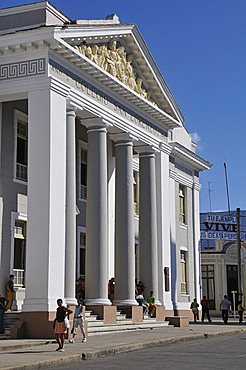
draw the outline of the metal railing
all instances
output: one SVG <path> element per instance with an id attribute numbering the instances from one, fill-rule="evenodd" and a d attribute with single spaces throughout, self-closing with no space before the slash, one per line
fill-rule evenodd
<path id="1" fill-rule="evenodd" d="M 14 279 L 14 286 L 19 287 L 24 287 L 25 285 L 25 270 L 21 269 L 13 269 Z"/>

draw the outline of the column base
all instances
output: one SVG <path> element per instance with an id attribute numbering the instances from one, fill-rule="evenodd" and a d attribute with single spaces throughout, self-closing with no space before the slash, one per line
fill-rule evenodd
<path id="1" fill-rule="evenodd" d="M 163 321 L 165 320 L 166 312 L 164 306 L 157 306 L 156 309 L 156 321 Z"/>
<path id="2" fill-rule="evenodd" d="M 88 306 L 110 306 L 112 305 L 111 301 L 107 298 L 103 298 L 89 299 L 86 298 L 84 301 L 85 305 Z"/>
<path id="3" fill-rule="evenodd" d="M 76 306 L 77 304 L 77 299 L 73 297 L 74 298 L 65 298 L 64 301 L 64 305 L 68 305 L 71 306 L 69 305 Z"/>
<path id="4" fill-rule="evenodd" d="M 117 310 L 121 311 L 125 314 L 127 318 L 131 318 L 133 323 L 138 323 L 143 322 L 143 307 L 141 306 L 127 306 L 123 305 L 125 306 L 117 306 Z"/>
<path id="5" fill-rule="evenodd" d="M 113 303 L 115 306 L 138 306 L 138 304 L 136 300 L 134 299 L 126 299 L 124 300 L 114 300 Z"/>
<path id="6" fill-rule="evenodd" d="M 90 310 L 99 317 L 97 318 L 104 321 L 104 324 L 114 324 L 118 323 L 116 321 L 117 310 L 116 306 L 111 306 L 105 305 L 107 306 L 97 305 L 87 305 L 86 308 L 86 310 Z"/>

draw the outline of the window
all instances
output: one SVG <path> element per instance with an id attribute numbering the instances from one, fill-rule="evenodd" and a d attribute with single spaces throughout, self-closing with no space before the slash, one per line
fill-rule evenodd
<path id="1" fill-rule="evenodd" d="M 211 309 L 215 309 L 215 297 L 214 278 L 214 265 L 203 265 L 201 266 L 202 278 L 202 295 L 207 297 L 209 301 L 209 308 Z"/>
<path id="2" fill-rule="evenodd" d="M 81 148 L 80 157 L 80 198 L 86 200 L 87 198 L 87 151 L 83 148 Z"/>
<path id="3" fill-rule="evenodd" d="M 27 182 L 27 178 L 28 172 L 27 174 L 28 162 L 28 130 L 27 117 L 24 113 L 18 112 L 15 117 L 16 133 L 16 156 L 15 161 L 16 159 L 15 174 L 15 178 L 19 180 Z"/>
<path id="4" fill-rule="evenodd" d="M 139 214 L 139 175 L 137 171 L 134 171 L 133 174 L 133 185 L 134 203 L 134 214 L 137 215 Z"/>
<path id="5" fill-rule="evenodd" d="M 183 185 L 179 185 L 179 222 L 185 224 L 186 222 L 185 205 L 186 207 L 185 200 L 185 187 Z"/>
<path id="6" fill-rule="evenodd" d="M 86 244 L 86 234 L 82 232 L 80 234 L 80 250 L 79 263 L 80 261 L 79 269 L 79 273 L 80 277 L 86 278 L 85 277 L 85 262 Z"/>
<path id="7" fill-rule="evenodd" d="M 14 282 L 15 286 L 23 287 L 25 286 L 24 281 L 25 266 L 26 248 L 26 222 L 17 220 L 15 221 L 14 238 L 14 260 L 13 271 L 15 278 L 14 277 Z"/>
<path id="8" fill-rule="evenodd" d="M 180 272 L 181 290 L 181 294 L 187 294 L 187 251 L 181 250 L 180 253 Z"/>

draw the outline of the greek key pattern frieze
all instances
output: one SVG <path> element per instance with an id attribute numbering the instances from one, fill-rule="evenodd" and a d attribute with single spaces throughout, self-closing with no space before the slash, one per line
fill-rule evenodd
<path id="1" fill-rule="evenodd" d="M 26 61 L 10 63 L 8 64 L 4 64 L 0 65 L 0 79 L 1 81 L 10 79 L 26 77 L 40 75 L 45 74 L 45 58 L 41 58 L 37 59 L 31 60 Z"/>

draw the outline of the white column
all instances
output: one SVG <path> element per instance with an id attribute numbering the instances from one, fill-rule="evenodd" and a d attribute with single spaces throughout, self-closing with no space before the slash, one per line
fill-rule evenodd
<path id="1" fill-rule="evenodd" d="M 135 298 L 135 262 L 134 239 L 134 225 L 133 202 L 133 139 L 129 137 L 129 135 L 123 133 L 114 136 L 116 159 L 116 188 L 115 192 L 116 196 L 115 227 L 115 297 L 114 304 L 120 306 L 128 306 L 137 305 Z"/>
<path id="2" fill-rule="evenodd" d="M 88 128 L 88 146 L 87 169 L 87 195 L 86 218 L 86 297 L 85 301 L 86 305 L 112 305 L 108 298 L 108 267 L 107 222 L 108 219 L 107 214 L 107 131 L 105 126 L 100 119 L 91 119 L 84 122 Z"/>
<path id="3" fill-rule="evenodd" d="M 173 308 L 174 310 L 178 308 L 177 306 L 178 274 L 177 267 L 178 269 L 180 259 L 180 255 L 177 256 L 177 252 L 176 231 L 176 206 L 177 202 L 176 189 L 176 174 L 174 170 L 170 170 L 169 173 L 170 198 L 169 202 L 170 210 L 170 247 L 171 267 L 171 271 L 172 277 L 170 282 L 171 290 L 171 297 Z"/>
<path id="4" fill-rule="evenodd" d="M 46 90 L 33 91 L 28 94 L 28 213 L 26 264 L 26 293 L 23 307 L 23 311 L 55 311 L 57 298 L 64 296 L 65 236 L 65 185 L 66 163 L 66 98 L 48 89 Z"/>
<path id="5" fill-rule="evenodd" d="M 197 302 L 200 302 L 201 294 L 201 280 L 200 251 L 199 245 L 200 237 L 200 218 L 199 197 L 199 192 L 202 186 L 198 183 L 194 183 L 193 186 L 193 211 L 192 209 L 193 215 L 193 229 L 194 257 L 194 271 L 195 277 L 194 275 L 195 290 L 194 295 L 197 299 Z"/>
<path id="6" fill-rule="evenodd" d="M 66 218 L 65 241 L 65 298 L 66 304 L 76 304 L 75 294 L 76 264 L 76 166 L 75 143 L 75 127 L 76 115 L 74 110 L 68 109 L 67 112 L 67 121 L 66 160 Z"/>
<path id="7" fill-rule="evenodd" d="M 158 298 L 158 267 L 157 258 L 158 260 L 157 251 L 157 217 L 156 194 L 156 170 L 155 165 L 156 155 L 154 150 L 150 147 L 137 147 L 136 150 L 139 154 L 139 171 L 140 181 L 139 188 L 140 186 L 139 197 L 139 243 L 140 247 L 139 252 L 139 274 L 140 280 L 145 284 L 145 295 L 149 295 L 149 291 L 153 289 L 156 300 L 156 304 L 160 305 Z"/>
<path id="8" fill-rule="evenodd" d="M 156 166 L 157 188 L 157 204 L 158 248 L 158 254 L 159 256 L 158 261 L 159 285 L 158 283 L 159 293 L 159 299 L 166 309 L 172 309 L 171 298 L 171 262 L 170 239 L 170 206 L 169 202 L 170 198 L 169 175 L 169 155 L 171 151 L 171 147 L 166 144 L 162 143 L 160 146 L 160 152 L 156 154 Z M 164 271 L 165 267 L 169 273 L 169 287 L 165 285 L 165 276 Z"/>

